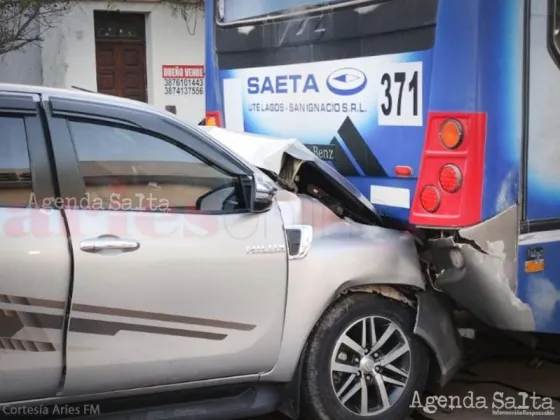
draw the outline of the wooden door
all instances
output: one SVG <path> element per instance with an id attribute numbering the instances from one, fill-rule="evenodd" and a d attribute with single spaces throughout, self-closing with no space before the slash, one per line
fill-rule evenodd
<path id="1" fill-rule="evenodd" d="M 135 13 L 107 12 L 96 11 L 94 15 L 96 43 L 96 54 L 97 84 L 98 92 L 147 102 L 146 50 L 145 43 L 145 20 L 144 15 Z"/>
<path id="2" fill-rule="evenodd" d="M 97 78 L 98 92 L 137 100 L 147 102 L 146 85 L 145 46 L 140 43 L 136 43 L 98 42 L 96 46 Z"/>

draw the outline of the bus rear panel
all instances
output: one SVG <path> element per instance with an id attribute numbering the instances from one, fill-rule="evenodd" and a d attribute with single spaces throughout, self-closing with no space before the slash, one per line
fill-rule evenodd
<path id="1" fill-rule="evenodd" d="M 260 4 L 268 18 L 253 18 L 249 21 L 228 21 L 228 3 L 235 18 L 249 18 L 240 9 L 241 2 L 225 0 L 225 22 L 217 25 L 215 32 L 216 58 L 223 101 L 217 109 L 227 128 L 286 138 L 298 138 L 320 157 L 331 163 L 385 213 L 400 219 L 408 219 L 424 141 L 424 127 L 429 97 L 438 0 L 396 0 L 385 2 L 335 2 L 322 9 L 309 0 L 265 1 Z M 291 6 L 307 6 L 275 15 L 273 9 L 281 3 Z"/>
<path id="2" fill-rule="evenodd" d="M 460 2 L 452 0 L 355 0 L 320 2 L 309 0 L 263 0 L 257 6 L 241 0 L 214 0 L 209 18 L 213 27 L 210 57 L 209 119 L 230 129 L 286 138 L 297 138 L 352 181 L 385 215 L 428 228 L 451 229 L 475 225 L 492 217 L 516 203 L 522 126 L 523 2 L 505 0 Z M 441 138 L 455 135 L 461 138 L 456 145 L 448 148 Z"/>

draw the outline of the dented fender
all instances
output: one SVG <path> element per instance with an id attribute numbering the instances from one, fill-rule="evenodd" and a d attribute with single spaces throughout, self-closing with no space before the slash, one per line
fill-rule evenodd
<path id="1" fill-rule="evenodd" d="M 416 321 L 414 329 L 414 334 L 421 338 L 433 352 L 439 368 L 439 378 L 436 379 L 437 384 L 441 387 L 445 386 L 453 377 L 457 372 L 461 366 L 463 355 L 462 342 L 453 318 L 453 310 L 437 291 L 429 289 L 417 294 L 417 302 Z"/>

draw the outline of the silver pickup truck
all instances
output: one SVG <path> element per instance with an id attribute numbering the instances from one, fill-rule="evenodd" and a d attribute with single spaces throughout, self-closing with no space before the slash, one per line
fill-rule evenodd
<path id="1" fill-rule="evenodd" d="M 3 415 L 43 414 L 47 407 L 73 404 L 73 416 L 95 414 L 84 403 L 151 396 L 155 418 L 235 419 L 280 410 L 295 420 L 302 412 L 321 420 L 379 419 L 398 420 L 408 416 L 414 392 L 422 392 L 429 378 L 442 385 L 455 373 L 461 357 L 459 342 L 446 301 L 430 287 L 417 251 L 419 241 L 412 234 L 385 226 L 386 222 L 354 187 L 295 140 L 269 139 L 212 128 L 198 128 L 138 102 L 96 94 L 17 85 L 0 85 L 0 253 L 2 272 L 0 284 L 0 405 Z M 180 391 L 182 396 L 171 405 L 163 405 L 165 397 Z"/>

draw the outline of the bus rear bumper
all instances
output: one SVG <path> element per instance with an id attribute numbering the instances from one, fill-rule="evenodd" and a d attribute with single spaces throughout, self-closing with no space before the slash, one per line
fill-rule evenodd
<path id="1" fill-rule="evenodd" d="M 456 231 L 454 235 L 429 241 L 429 249 L 435 269 L 435 286 L 446 294 L 462 307 L 490 326 L 505 330 L 535 332 L 535 322 L 531 308 L 516 295 L 517 285 L 517 207 L 512 207 L 494 218 L 475 226 Z"/>

